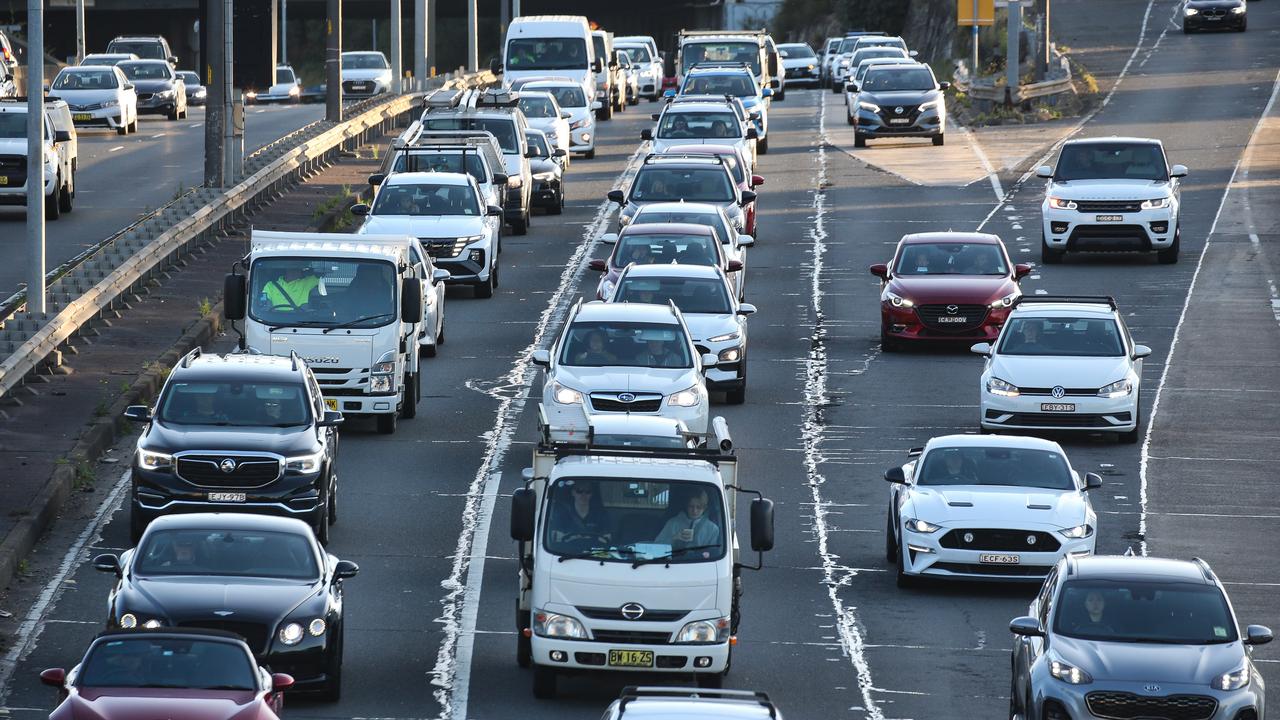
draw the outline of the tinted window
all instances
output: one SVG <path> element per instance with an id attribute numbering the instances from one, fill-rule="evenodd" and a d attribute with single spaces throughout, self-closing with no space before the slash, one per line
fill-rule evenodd
<path id="1" fill-rule="evenodd" d="M 632 222 L 633 225 L 652 223 L 689 223 L 707 226 L 714 228 L 721 243 L 728 243 L 730 236 L 725 217 L 718 213 L 670 212 L 653 212 L 641 211 Z"/>
<path id="2" fill-rule="evenodd" d="M 609 366 L 670 368 L 692 368 L 692 360 L 685 336 L 678 325 L 584 321 L 575 323 L 568 329 L 559 363 L 571 366 L 605 367 Z"/>
<path id="3" fill-rule="evenodd" d="M 133 53 L 140 58 L 149 59 L 167 60 L 163 46 L 157 42 L 145 41 L 139 42 L 113 41 L 108 48 L 109 53 Z"/>
<path id="4" fill-rule="evenodd" d="M 614 302 L 646 303 L 664 305 L 672 300 L 683 313 L 726 314 L 733 312 L 724 283 L 718 279 L 627 277 L 620 282 L 613 298 Z M 708 265 L 713 263 L 695 263 Z"/>
<path id="5" fill-rule="evenodd" d="M 969 244 L 963 243 L 929 243 L 903 245 L 894 274 L 901 276 L 947 275 L 1005 275 L 1008 271 L 1003 253 L 998 246 L 982 243 Z"/>
<path id="6" fill-rule="evenodd" d="M 122 62 L 117 65 L 129 79 L 138 80 L 170 79 L 170 70 L 167 64 L 135 62 Z"/>
<path id="7" fill-rule="evenodd" d="M 707 62 L 730 63 L 746 63 L 754 74 L 758 75 L 761 71 L 760 60 L 760 46 L 753 42 L 727 42 L 704 42 L 688 43 L 683 46 L 681 56 L 682 72 L 687 72 L 698 63 Z"/>
<path id="8" fill-rule="evenodd" d="M 1110 178 L 1118 178 L 1161 181 L 1168 179 L 1165 157 L 1160 147 L 1153 143 L 1079 143 L 1063 146 L 1055 174 L 1055 179 L 1061 181 Z"/>
<path id="9" fill-rule="evenodd" d="M 816 56 L 813 50 L 808 46 L 804 44 L 785 44 L 779 46 L 779 51 L 789 58 L 815 58 Z"/>
<path id="10" fill-rule="evenodd" d="M 1034 317 L 1020 317 L 1010 321 L 1001 337 L 999 354 L 1033 356 L 1039 355 L 1048 356 L 1116 357 L 1123 355 L 1123 345 L 1117 323 L 1112 318 Z"/>
<path id="11" fill-rule="evenodd" d="M 135 567 L 140 575 L 182 575 L 256 577 L 307 580 L 315 580 L 321 575 L 309 538 L 300 534 L 254 530 L 228 531 L 200 529 L 176 529 L 153 532 L 147 535 L 145 543 L 138 549 Z"/>
<path id="12" fill-rule="evenodd" d="M 708 112 L 668 112 L 663 114 L 657 136 L 664 139 L 723 138 L 721 139 L 737 139 L 742 137 L 742 128 L 737 116 L 731 112 Z"/>
<path id="13" fill-rule="evenodd" d="M 641 265 L 660 264 L 717 265 L 719 261 L 715 238 L 710 235 L 657 234 L 645 233 L 623 233 L 619 239 L 613 255 L 613 266 L 620 268 L 632 263 Z"/>
<path id="14" fill-rule="evenodd" d="M 305 389 L 302 384 L 257 382 L 177 381 L 170 383 L 160 404 L 159 419 L 168 424 L 261 427 L 288 427 L 308 424 L 310 416 L 307 406 Z"/>
<path id="15" fill-rule="evenodd" d="M 483 161 L 476 152 L 463 153 L 459 152 L 414 152 L 412 153 L 401 153 L 396 159 L 392 167 L 391 172 L 430 172 L 467 173 L 481 183 L 487 182 Z"/>
<path id="16" fill-rule="evenodd" d="M 647 63 L 652 61 L 652 56 L 648 47 L 643 45 L 628 45 L 624 46 L 617 46 L 621 49 L 625 49 L 630 55 L 633 61 L 639 63 Z"/>
<path id="17" fill-rule="evenodd" d="M 77 687 L 166 688 L 231 690 L 256 690 L 255 669 L 242 646 L 228 642 L 157 637 L 139 637 L 100 642 L 94 646 L 84 661 L 76 682 Z"/>
<path id="18" fill-rule="evenodd" d="M 379 53 L 344 53 L 341 58 L 341 65 L 343 69 L 387 69 L 389 65 L 384 57 Z"/>
<path id="19" fill-rule="evenodd" d="M 907 68 L 872 68 L 866 74 L 860 87 L 862 91 L 878 92 L 893 91 L 918 91 L 935 89 L 936 85 L 931 71 L 925 66 Z"/>
<path id="20" fill-rule="evenodd" d="M 587 104 L 585 95 L 580 87 L 576 86 L 559 86 L 554 88 L 540 87 L 536 89 L 539 91 L 549 92 L 555 96 L 558 104 L 562 107 L 567 108 L 572 108 L 585 107 Z"/>
<path id="21" fill-rule="evenodd" d="M 1210 585 L 1123 580 L 1082 579 L 1066 581 L 1056 604 L 1053 632 L 1065 636 L 1098 641 L 1204 645 L 1236 642 L 1238 636 L 1236 627 L 1221 590 Z"/>
<path id="22" fill-rule="evenodd" d="M 276 69 L 276 78 L 275 82 L 278 84 L 294 83 L 296 81 L 292 70 L 284 69 Z"/>
<path id="23" fill-rule="evenodd" d="M 923 465 L 917 476 L 917 483 L 922 486 L 973 485 L 1005 486 L 1062 490 L 1074 490 L 1076 486 L 1065 458 L 1056 452 L 1032 449 L 993 447 L 958 447 L 932 450 L 925 456 Z"/>
<path id="24" fill-rule="evenodd" d="M 372 215 L 447 216 L 476 216 L 480 214 L 478 201 L 470 185 L 414 183 L 396 183 L 382 188 L 372 209 Z"/>
<path id="25" fill-rule="evenodd" d="M 511 118 L 457 117 L 445 117 L 427 118 L 426 127 L 430 130 L 484 130 L 494 135 L 504 153 L 510 154 L 519 153 L 519 146 L 515 121 Z"/>
<path id="26" fill-rule="evenodd" d="M 635 179 L 631 195 L 632 200 L 643 201 L 729 202 L 736 198 L 728 173 L 720 166 L 692 169 L 678 169 L 649 166 L 642 170 Z"/>
<path id="27" fill-rule="evenodd" d="M 515 38 L 507 44 L 506 69 L 523 71 L 531 70 L 586 69 L 588 65 L 588 52 L 583 38 Z"/>
<path id="28" fill-rule="evenodd" d="M 691 94 L 730 95 L 738 97 L 756 96 L 756 89 L 754 79 L 744 74 L 717 74 L 715 75 L 695 75 L 687 78 L 681 92 Z"/>
<path id="29" fill-rule="evenodd" d="M 119 87 L 115 73 L 107 70 L 76 70 L 74 71 L 64 71 L 59 74 L 52 86 L 54 90 L 89 90 L 112 89 Z"/>
<path id="30" fill-rule="evenodd" d="M 526 117 L 533 118 L 553 118 L 558 117 L 555 106 L 550 98 L 533 95 L 522 95 L 519 101 L 519 107 L 525 113 Z"/>

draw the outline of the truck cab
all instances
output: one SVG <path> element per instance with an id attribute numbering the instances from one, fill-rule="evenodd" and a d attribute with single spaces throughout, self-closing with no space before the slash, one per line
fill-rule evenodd
<path id="1" fill-rule="evenodd" d="M 750 67 L 761 90 L 768 88 L 776 92 L 782 89 L 780 58 L 771 39 L 765 31 L 730 30 L 722 31 L 699 30 L 695 31 L 681 30 L 678 37 L 679 44 L 676 61 L 677 84 L 682 86 L 685 77 L 694 66 L 704 63 L 745 63 Z"/>
<path id="2" fill-rule="evenodd" d="M 701 687 L 719 687 L 728 668 L 740 621 L 741 570 L 761 567 L 742 563 L 738 537 L 738 493 L 754 494 L 750 504 L 750 549 L 760 554 L 773 548 L 773 503 L 758 492 L 738 487 L 738 463 L 725 420 L 716 417 L 709 434 L 683 433 L 686 443 L 633 441 L 648 428 L 569 429 L 552 426 L 540 407 L 540 440 L 533 451 L 533 466 L 524 471 L 525 485 L 514 493 L 510 533 L 517 542 L 520 573 L 517 603 L 518 665 L 534 669 L 533 692 L 539 698 L 555 697 L 559 675 L 597 671 L 612 671 L 695 675 Z M 655 430 L 669 436 L 670 427 Z"/>

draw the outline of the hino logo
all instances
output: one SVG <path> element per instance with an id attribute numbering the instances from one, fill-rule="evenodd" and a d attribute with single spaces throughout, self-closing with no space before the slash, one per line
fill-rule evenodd
<path id="1" fill-rule="evenodd" d="M 632 602 L 622 605 L 619 611 L 626 620 L 638 620 L 645 614 L 645 609 L 642 605 Z"/>
<path id="2" fill-rule="evenodd" d="M 225 458 L 219 463 L 219 467 L 222 472 L 229 474 L 234 472 L 237 468 L 237 464 L 235 460 L 230 458 Z"/>
<path id="3" fill-rule="evenodd" d="M 1059 399 L 1065 396 L 1065 389 L 1061 386 L 1055 386 L 1050 390 L 1051 394 L 1053 398 Z"/>
<path id="4" fill-rule="evenodd" d="M 946 309 L 949 314 L 955 314 L 959 311 L 959 306 L 952 304 L 947 306 L 946 305 Z"/>
<path id="5" fill-rule="evenodd" d="M 617 401 L 624 403 L 629 403 L 634 402 L 636 398 L 635 394 L 628 392 L 624 392 L 617 395 Z M 643 609 L 640 611 L 643 612 Z"/>
<path id="6" fill-rule="evenodd" d="M 303 357 L 304 361 L 309 364 L 337 364 L 340 362 L 340 358 L 332 356 L 326 357 Z"/>

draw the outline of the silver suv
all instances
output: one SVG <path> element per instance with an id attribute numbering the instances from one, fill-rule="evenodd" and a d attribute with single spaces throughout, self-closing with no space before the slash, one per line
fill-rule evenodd
<path id="1" fill-rule="evenodd" d="M 604 713 L 602 720 L 622 720 L 633 715 L 648 720 L 689 720 L 696 718 L 723 720 L 783 720 L 782 714 L 766 693 L 753 691 L 674 687 L 633 687 L 625 687 L 619 696 Z"/>
<path id="2" fill-rule="evenodd" d="M 1251 624 L 1242 633 L 1221 582 L 1203 560 L 1186 561 L 1134 556 L 1100 556 L 1077 558 L 1067 556 L 1052 569 L 1025 617 L 1014 619 L 1009 627 L 1014 634 L 1009 717 L 1063 720 L 1074 718 L 1176 718 L 1180 720 L 1264 720 L 1264 680 L 1252 660 L 1252 648 L 1272 641 L 1271 629 Z"/>

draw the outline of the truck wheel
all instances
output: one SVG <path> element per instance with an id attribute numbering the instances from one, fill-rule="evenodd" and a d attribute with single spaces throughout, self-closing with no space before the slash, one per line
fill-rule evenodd
<path id="1" fill-rule="evenodd" d="M 377 416 L 377 432 L 380 434 L 394 434 L 397 427 L 398 413 L 392 412 Z"/>
<path id="2" fill-rule="evenodd" d="M 55 221 L 60 217 L 63 191 L 60 178 L 58 178 L 52 195 L 46 198 L 45 203 L 45 219 L 48 221 Z"/>
<path id="3" fill-rule="evenodd" d="M 117 134 L 123 136 L 128 133 L 128 127 L 127 123 L 124 123 L 122 117 L 122 124 L 116 128 Z"/>
<path id="4" fill-rule="evenodd" d="M 537 665 L 533 666 L 533 693 L 536 699 L 554 699 L 557 694 L 557 673 L 553 668 Z"/>
<path id="5" fill-rule="evenodd" d="M 413 373 L 406 373 L 404 381 L 404 398 L 401 408 L 400 414 L 403 419 L 412 419 L 416 417 L 417 411 L 417 403 L 420 397 L 420 388 L 418 375 Z"/>
<path id="6" fill-rule="evenodd" d="M 547 208 L 547 214 L 556 215 L 562 214 L 564 206 L 564 195 L 563 190 L 561 190 L 554 204 Z"/>

